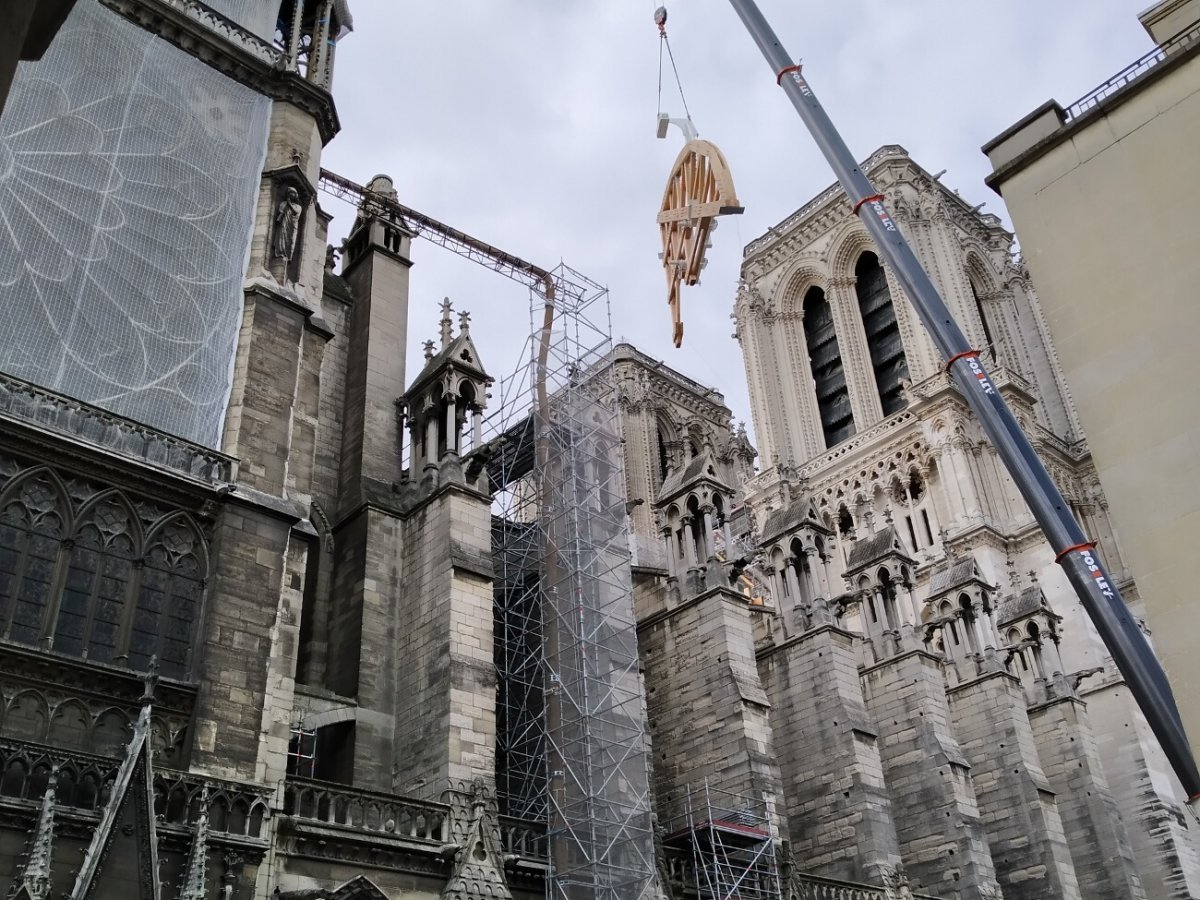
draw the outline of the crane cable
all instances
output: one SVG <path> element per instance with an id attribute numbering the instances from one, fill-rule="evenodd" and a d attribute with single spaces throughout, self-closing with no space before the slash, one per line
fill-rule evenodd
<path id="1" fill-rule="evenodd" d="M 654 12 L 654 20 L 659 29 L 660 37 L 658 80 L 658 114 L 662 114 L 663 47 L 665 48 L 676 82 L 677 87 L 687 120 L 694 125 L 683 89 L 681 81 L 666 30 L 667 12 L 665 6 L 659 6 Z"/>

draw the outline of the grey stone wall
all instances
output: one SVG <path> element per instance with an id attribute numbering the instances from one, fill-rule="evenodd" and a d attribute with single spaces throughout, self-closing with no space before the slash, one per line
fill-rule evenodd
<path id="1" fill-rule="evenodd" d="M 822 626 L 760 653 L 759 664 L 763 684 L 771 703 L 771 726 L 783 783 L 790 840 L 796 866 L 802 871 L 822 876 L 881 885 L 885 874 L 900 863 L 900 851 L 874 725 L 869 719 L 862 695 L 854 636 L 833 626 Z"/>
<path id="2" fill-rule="evenodd" d="M 398 767 L 394 790 L 416 796 L 434 797 L 452 779 L 484 778 L 488 784 L 494 783 L 496 677 L 493 654 L 490 508 L 486 497 L 453 484 L 438 490 L 403 521 L 403 597 L 399 605 L 392 657 L 387 661 L 395 667 L 395 750 Z"/>
<path id="3" fill-rule="evenodd" d="M 1082 896 L 1099 900 L 1142 900 L 1145 895 L 1136 867 L 1128 835 L 1102 767 L 1085 704 L 1076 697 L 1065 697 L 1030 708 L 1029 719 L 1047 780 L 1055 794 L 1066 837 L 1075 866 Z"/>
<path id="4" fill-rule="evenodd" d="M 1005 672 L 994 672 L 961 684 L 948 692 L 955 733 L 971 765 L 971 775 L 997 873 L 1006 900 L 1032 900 L 1045 897 L 1076 898 L 1082 897 L 1053 792 L 1043 772 L 1019 680 Z"/>
<path id="5" fill-rule="evenodd" d="M 879 730 L 879 748 L 892 801 L 901 853 L 915 889 L 955 900 L 992 900 L 1000 895 L 986 833 L 971 780 L 969 764 L 954 736 L 940 661 L 924 652 L 914 651 L 898 655 L 863 672 L 865 703 Z"/>
<path id="6" fill-rule="evenodd" d="M 654 785 L 659 816 L 667 827 L 683 812 L 687 788 L 702 788 L 706 779 L 711 787 L 764 800 L 781 820 L 779 772 L 772 743 L 768 698 L 762 687 L 755 662 L 749 610 L 743 598 L 725 589 L 713 589 L 639 627 L 639 647 L 645 670 L 648 720 L 652 739 Z"/>

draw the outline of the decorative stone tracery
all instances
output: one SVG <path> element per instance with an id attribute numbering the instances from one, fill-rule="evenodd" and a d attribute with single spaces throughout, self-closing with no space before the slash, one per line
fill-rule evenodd
<path id="1" fill-rule="evenodd" d="M 43 466 L 24 466 L 12 459 L 0 463 L 0 631 L 6 639 L 95 661 L 145 671 L 156 656 L 165 676 L 184 679 L 190 673 L 196 625 L 199 621 L 209 564 L 207 539 L 190 514 L 132 498 L 120 490 L 101 488 Z"/>

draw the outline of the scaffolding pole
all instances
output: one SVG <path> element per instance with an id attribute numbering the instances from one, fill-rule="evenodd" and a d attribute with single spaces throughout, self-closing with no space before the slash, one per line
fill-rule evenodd
<path id="1" fill-rule="evenodd" d="M 690 853 L 694 889 L 698 900 L 780 900 L 781 892 L 775 848 L 767 806 L 764 800 L 714 789 L 706 780 L 701 787 L 687 789 L 683 813 L 669 824 L 664 846 L 677 853 Z"/>
<path id="2" fill-rule="evenodd" d="M 494 451 L 488 468 L 494 494 L 493 547 L 497 566 L 496 651 L 499 679 L 498 793 L 508 815 L 545 818 L 549 827 L 550 869 L 546 893 L 551 900 L 639 900 L 652 894 L 655 882 L 644 696 L 637 649 L 621 438 L 614 388 L 609 304 L 606 289 L 562 265 L 553 271 L 553 317 L 548 317 L 545 291 L 531 295 L 529 364 L 501 383 L 501 412 L 492 425 Z"/>

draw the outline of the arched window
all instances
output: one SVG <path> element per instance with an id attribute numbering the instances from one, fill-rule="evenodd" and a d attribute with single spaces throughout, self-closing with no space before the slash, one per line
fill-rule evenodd
<path id="1" fill-rule="evenodd" d="M 659 468 L 659 483 L 661 484 L 666 478 L 669 472 L 670 466 L 669 456 L 667 447 L 668 439 L 664 431 L 662 424 L 660 423 L 656 431 L 657 437 L 657 448 Z"/>
<path id="2" fill-rule="evenodd" d="M 908 368 L 893 304 L 884 271 L 874 253 L 866 252 L 861 255 L 855 268 L 856 290 L 860 311 L 883 413 L 887 416 L 902 410 L 906 405 L 900 382 L 908 378 Z"/>
<path id="3" fill-rule="evenodd" d="M 75 529 L 73 545 L 68 552 L 68 567 L 53 633 L 53 650 L 105 663 L 113 662 L 118 654 L 118 637 L 125 615 L 125 605 L 134 573 L 134 563 L 139 542 L 136 515 L 117 493 L 103 496 L 84 511 Z"/>
<path id="4" fill-rule="evenodd" d="M 141 671 L 147 667 L 152 656 L 157 656 L 161 672 L 165 677 L 184 678 L 188 670 L 194 624 L 198 620 L 207 566 L 203 539 L 186 518 L 178 517 L 161 524 L 148 538 L 144 569 L 128 636 L 128 665 Z"/>
<path id="5" fill-rule="evenodd" d="M 812 287 L 806 293 L 803 304 L 803 323 L 806 342 L 826 447 L 832 447 L 853 435 L 855 430 L 847 385 L 831 309 L 824 292 L 820 288 Z"/>
<path id="6" fill-rule="evenodd" d="M 36 645 L 41 637 L 45 612 L 53 591 L 59 549 L 69 527 L 69 503 L 57 479 L 47 470 L 34 470 L 8 489 L 0 506 L 0 616 L 3 636 L 22 643 Z"/>
<path id="7" fill-rule="evenodd" d="M 974 281 L 968 278 L 972 296 L 982 327 L 987 347 L 995 353 L 995 344 L 988 320 L 988 317 Z"/>
<path id="8" fill-rule="evenodd" d="M 140 505 L 136 509 L 118 490 L 101 491 L 75 509 L 59 478 L 46 468 L 34 468 L 15 478 L 0 493 L 0 637 L 94 661 L 148 670 L 151 656 L 158 656 L 161 674 L 174 678 L 186 678 L 208 567 L 205 540 L 188 516 Z M 147 523 L 162 515 L 145 534 L 142 515 Z"/>

